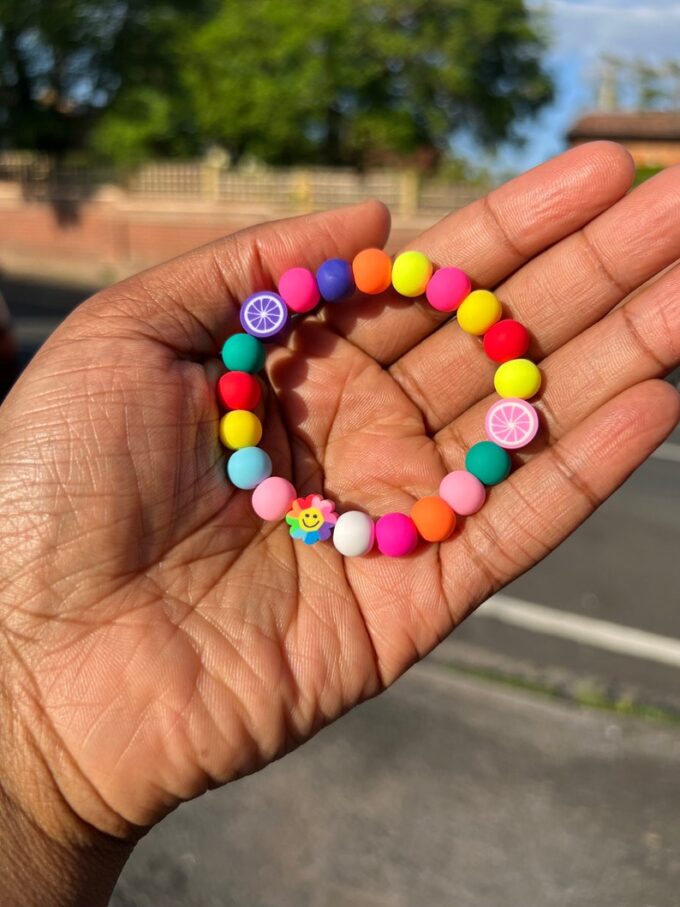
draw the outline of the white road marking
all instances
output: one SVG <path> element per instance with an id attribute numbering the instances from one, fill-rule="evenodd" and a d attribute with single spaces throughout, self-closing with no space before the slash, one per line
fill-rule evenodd
<path id="1" fill-rule="evenodd" d="M 503 623 L 538 633 L 558 637 L 616 653 L 635 657 L 680 668 L 680 639 L 659 635 L 601 620 L 566 612 L 499 594 L 490 599 L 474 613 L 477 618 L 498 620 Z"/>
<path id="2" fill-rule="evenodd" d="M 653 458 L 664 460 L 671 462 L 680 463 L 680 443 L 668 442 L 664 442 L 652 455 Z"/>

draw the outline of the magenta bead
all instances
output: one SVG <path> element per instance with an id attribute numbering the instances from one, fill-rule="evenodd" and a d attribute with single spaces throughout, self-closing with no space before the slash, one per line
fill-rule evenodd
<path id="1" fill-rule="evenodd" d="M 416 527 L 412 519 L 403 513 L 389 513 L 378 519 L 375 529 L 376 543 L 382 554 L 392 557 L 400 557 L 410 554 L 416 547 L 418 540 L 418 535 Z"/>
<path id="2" fill-rule="evenodd" d="M 439 496 L 448 503 L 455 513 L 464 516 L 473 514 L 480 510 L 486 500 L 486 489 L 480 480 L 471 473 L 464 470 L 457 470 L 446 475 L 440 484 Z"/>
<path id="3" fill-rule="evenodd" d="M 445 267 L 436 271 L 431 278 L 426 288 L 426 297 L 431 306 L 439 311 L 446 312 L 451 312 L 456 310 L 462 302 L 471 292 L 471 283 L 469 277 L 460 269 L 453 267 Z"/>
<path id="4" fill-rule="evenodd" d="M 292 503 L 297 497 L 297 492 L 293 485 L 283 478 L 273 476 L 266 479 L 257 486 L 253 492 L 251 500 L 254 512 L 262 519 L 268 521 L 281 521 L 289 510 Z"/>
<path id="5" fill-rule="evenodd" d="M 281 276 L 278 287 L 279 294 L 284 300 L 286 304 L 293 312 L 300 313 L 308 312 L 316 306 L 320 300 L 319 290 L 315 276 L 310 270 L 302 267 L 296 267 L 288 270 Z"/>

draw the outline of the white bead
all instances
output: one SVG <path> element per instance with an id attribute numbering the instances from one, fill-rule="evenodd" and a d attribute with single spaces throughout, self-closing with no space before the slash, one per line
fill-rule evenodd
<path id="1" fill-rule="evenodd" d="M 375 525 L 373 521 L 367 514 L 357 511 L 350 511 L 340 515 L 334 528 L 332 538 L 335 548 L 343 555 L 347 557 L 355 557 L 367 554 L 373 546 L 375 534 Z"/>

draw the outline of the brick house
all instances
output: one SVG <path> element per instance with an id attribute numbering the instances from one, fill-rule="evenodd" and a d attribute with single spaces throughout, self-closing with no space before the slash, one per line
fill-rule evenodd
<path id="1" fill-rule="evenodd" d="M 590 113 L 585 115 L 575 122 L 567 134 L 567 139 L 571 147 L 589 141 L 600 139 L 607 139 L 619 142 L 630 151 L 638 168 L 656 168 L 669 166 L 680 162 L 680 111 L 655 111 L 635 112 L 618 111 Z"/>

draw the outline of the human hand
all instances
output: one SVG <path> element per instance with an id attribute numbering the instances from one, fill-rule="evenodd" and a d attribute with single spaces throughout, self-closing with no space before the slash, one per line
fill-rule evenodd
<path id="1" fill-rule="evenodd" d="M 679 420 L 678 394 L 658 377 L 678 363 L 680 344 L 680 269 L 666 270 L 680 255 L 680 170 L 669 169 L 624 198 L 633 174 L 630 159 L 619 146 L 600 143 L 576 149 L 510 183 L 430 229 L 413 244 L 440 265 L 455 264 L 470 273 L 476 285 L 496 288 L 506 312 L 528 326 L 544 378 L 540 437 L 516 462 L 524 462 L 450 540 L 398 561 L 380 556 L 343 560 L 330 543 L 308 547 L 291 541 L 286 524 L 263 525 L 252 512 L 249 494 L 231 488 L 224 475 L 214 390 L 221 344 L 238 326 L 238 303 L 254 290 L 274 286 L 283 270 L 384 244 L 389 230 L 387 212 L 376 202 L 246 230 L 105 290 L 78 308 L 41 349 L 0 410 L 0 648 L 0 700 L 13 721 L 0 746 L 4 789 L 33 826 L 69 846 L 112 846 L 152 824 L 182 800 L 263 766 L 365 698 L 378 693 L 433 647 L 482 601 L 551 551 L 648 456 Z M 389 295 L 324 308 L 304 318 L 269 358 L 262 446 L 272 455 L 275 474 L 289 477 L 301 495 L 322 490 L 342 508 L 357 506 L 375 516 L 393 509 L 407 511 L 415 498 L 435 492 L 444 473 L 462 466 L 465 450 L 482 436 L 494 368 L 471 337 L 427 307 Z"/>

